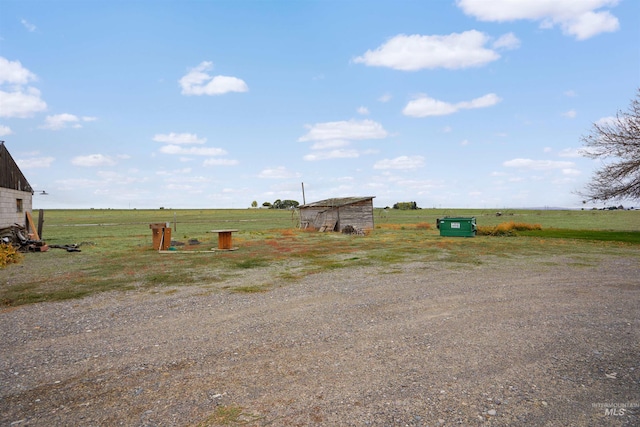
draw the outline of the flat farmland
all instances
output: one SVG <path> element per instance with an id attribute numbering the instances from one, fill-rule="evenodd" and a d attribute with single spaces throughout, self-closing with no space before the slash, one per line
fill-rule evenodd
<path id="1" fill-rule="evenodd" d="M 375 210 L 375 228 L 365 236 L 299 231 L 295 211 L 251 210 L 128 210 L 45 211 L 43 237 L 50 246 L 78 244 L 82 252 L 53 248 L 46 252 L 25 254 L 22 262 L 0 270 L 3 309 L 0 314 L 0 425 L 164 425 L 187 426 L 249 425 L 370 425 L 637 425 L 640 421 L 640 245 L 634 242 L 640 230 L 640 211 L 505 211 L 424 209 L 415 211 Z M 446 216 L 475 216 L 479 226 L 493 227 L 504 222 L 540 224 L 542 231 L 499 237 L 452 238 L 439 236 L 435 218 Z M 166 254 L 153 251 L 150 223 L 169 222 L 176 250 Z M 235 252 L 214 251 L 218 236 L 210 230 L 232 227 Z"/>

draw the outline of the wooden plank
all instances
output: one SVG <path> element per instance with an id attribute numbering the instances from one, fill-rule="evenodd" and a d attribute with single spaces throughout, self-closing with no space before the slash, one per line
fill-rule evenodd
<path id="1" fill-rule="evenodd" d="M 329 220 L 322 225 L 319 230 L 321 232 L 334 231 L 337 221 L 335 220 Z"/>
<path id="2" fill-rule="evenodd" d="M 45 210 L 41 209 L 39 211 L 38 223 L 38 227 L 37 231 L 39 236 L 40 236 L 40 239 L 42 239 L 42 234 L 44 219 L 44 211 Z"/>
<path id="3" fill-rule="evenodd" d="M 26 210 L 26 215 L 29 227 L 31 229 L 34 239 L 32 240 L 40 240 L 37 230 L 34 223 L 30 212 Z"/>

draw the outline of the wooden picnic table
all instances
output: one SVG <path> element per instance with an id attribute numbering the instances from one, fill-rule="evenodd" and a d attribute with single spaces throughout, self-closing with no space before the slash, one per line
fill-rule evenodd
<path id="1" fill-rule="evenodd" d="M 223 250 L 233 250 L 232 243 L 232 233 L 239 231 L 236 229 L 224 229 L 220 230 L 211 230 L 211 232 L 218 232 L 218 249 Z"/>

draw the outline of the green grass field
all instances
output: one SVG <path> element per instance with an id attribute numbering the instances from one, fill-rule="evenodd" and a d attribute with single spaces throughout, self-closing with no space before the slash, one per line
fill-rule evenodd
<path id="1" fill-rule="evenodd" d="M 640 258 L 640 211 L 503 210 L 501 217 L 491 210 L 426 209 L 407 211 L 375 209 L 375 229 L 365 236 L 303 231 L 298 228 L 298 217 L 295 211 L 232 209 L 226 210 L 53 210 L 44 212 L 43 239 L 50 245 L 80 244 L 81 252 L 67 252 L 61 249 L 51 249 L 47 252 L 26 254 L 20 264 L 12 264 L 0 271 L 0 303 L 6 307 L 36 302 L 69 299 L 106 291 L 128 291 L 171 292 L 180 286 L 198 286 L 207 292 L 263 292 L 275 286 L 290 285 L 305 275 L 335 269 L 345 269 L 376 265 L 392 274 L 397 264 L 410 261 L 436 262 L 451 268 L 464 268 L 497 260 L 530 261 L 552 263 L 559 257 L 581 263 L 591 263 L 601 256 L 628 256 Z M 493 226 L 509 221 L 541 225 L 541 230 L 522 232 L 510 237 L 479 236 L 472 238 L 441 237 L 435 227 L 436 219 L 444 216 L 475 216 L 479 226 Z M 197 239 L 201 245 L 179 246 L 169 254 L 160 254 L 152 249 L 152 236 L 149 223 L 169 222 L 173 231 L 172 240 L 188 243 L 189 239 Z M 233 238 L 237 251 L 227 252 L 209 251 L 217 246 L 217 234 L 208 231 L 222 228 L 238 229 Z M 251 273 L 251 282 L 238 284 L 239 279 Z"/>

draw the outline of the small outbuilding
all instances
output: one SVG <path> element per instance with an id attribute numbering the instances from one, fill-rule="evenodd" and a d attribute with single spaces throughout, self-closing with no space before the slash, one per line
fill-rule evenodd
<path id="1" fill-rule="evenodd" d="M 32 188 L 12 157 L 3 142 L 0 142 L 0 228 L 10 227 L 16 224 L 26 228 L 26 213 L 32 211 L 33 188 Z"/>
<path id="2" fill-rule="evenodd" d="M 367 231 L 374 229 L 373 199 L 375 196 L 367 197 L 348 197 L 327 199 L 299 206 L 300 218 L 300 225 L 302 229 L 314 229 L 322 232 L 327 231 L 343 231 L 345 227 L 350 226 L 357 230 Z"/>

